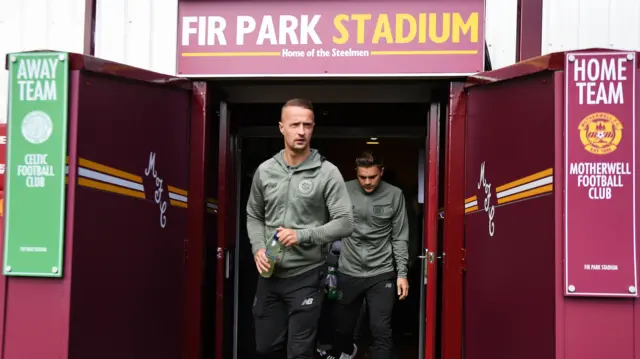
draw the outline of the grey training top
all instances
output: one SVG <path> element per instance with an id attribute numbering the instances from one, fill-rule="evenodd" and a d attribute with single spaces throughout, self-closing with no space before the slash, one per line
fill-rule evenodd
<path id="1" fill-rule="evenodd" d="M 350 199 L 342 176 L 336 166 L 325 160 L 316 150 L 312 148 L 311 153 L 305 161 L 295 168 L 287 165 L 283 158 L 284 150 L 262 163 L 258 168 L 254 176 L 247 205 L 247 228 L 254 255 L 259 249 L 266 248 L 266 241 L 270 240 L 278 226 L 297 230 L 299 245 L 286 248 L 284 254 L 274 270 L 274 277 L 288 277 L 300 274 L 324 264 L 328 244 L 338 239 L 351 235 L 353 228 L 353 217 Z"/>
<path id="2" fill-rule="evenodd" d="M 407 274 L 409 229 L 404 196 L 400 189 L 383 181 L 373 193 L 368 194 L 362 189 L 357 180 L 353 180 L 346 183 L 353 207 L 354 221 L 354 230 L 351 236 L 343 239 L 339 263 L 339 271 L 347 275 L 357 277 L 369 277 L 390 272 L 396 270 L 398 278 L 406 278 Z"/>

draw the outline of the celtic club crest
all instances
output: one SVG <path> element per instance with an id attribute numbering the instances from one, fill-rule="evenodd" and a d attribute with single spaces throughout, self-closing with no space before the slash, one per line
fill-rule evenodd
<path id="1" fill-rule="evenodd" d="M 304 179 L 299 182 L 298 188 L 301 193 L 306 195 L 312 192 L 314 187 L 314 185 L 312 181 L 308 179 Z"/>

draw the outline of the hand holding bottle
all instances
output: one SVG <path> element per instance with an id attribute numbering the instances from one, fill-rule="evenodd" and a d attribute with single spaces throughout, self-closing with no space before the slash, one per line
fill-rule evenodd
<path id="1" fill-rule="evenodd" d="M 266 256 L 266 249 L 260 249 L 255 253 L 254 258 L 258 272 L 261 273 L 269 271 L 270 267 L 269 261 L 268 260 Z"/>
<path id="2" fill-rule="evenodd" d="M 284 248 L 283 244 L 278 239 L 277 233 L 274 233 L 272 239 L 266 243 L 267 248 L 262 251 L 262 255 L 267 262 L 266 265 L 266 270 L 261 270 L 261 267 L 258 268 L 260 275 L 266 278 L 270 278 L 273 274 L 277 261 L 281 260 L 283 254 Z M 262 262 L 262 258 L 260 258 L 260 262 Z"/>

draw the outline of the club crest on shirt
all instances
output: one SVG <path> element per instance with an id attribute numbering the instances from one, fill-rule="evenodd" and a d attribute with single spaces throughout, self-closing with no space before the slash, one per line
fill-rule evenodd
<path id="1" fill-rule="evenodd" d="M 314 185 L 312 181 L 308 179 L 304 179 L 299 182 L 298 188 L 301 193 L 306 195 L 312 192 Z"/>
<path id="2" fill-rule="evenodd" d="M 382 215 L 384 212 L 384 206 L 378 205 L 374 205 L 373 208 L 373 214 L 376 215 Z"/>

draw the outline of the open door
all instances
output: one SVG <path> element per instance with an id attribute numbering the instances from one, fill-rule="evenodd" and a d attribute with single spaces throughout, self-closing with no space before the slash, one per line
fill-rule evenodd
<path id="1" fill-rule="evenodd" d="M 463 357 L 462 339 L 463 331 L 462 325 L 463 309 L 462 287 L 464 274 L 466 270 L 464 242 L 464 184 L 466 112 L 466 100 L 463 83 L 455 82 L 450 85 L 449 100 L 445 111 L 445 103 L 431 105 L 427 127 L 425 176 L 424 185 L 425 189 L 424 246 L 425 291 L 424 355 L 424 359 L 459 359 Z M 446 131 L 441 131 L 440 122 L 446 123 Z M 442 141 L 444 146 L 444 154 L 440 150 Z M 444 211 L 438 208 L 444 204 Z M 438 173 L 443 168 L 445 173 Z"/>
<path id="2" fill-rule="evenodd" d="M 231 347 L 232 300 L 232 261 L 236 235 L 235 142 L 230 136 L 229 114 L 225 102 L 210 84 L 163 75 L 84 55 L 69 53 L 32 52 L 14 55 L 16 64 L 22 64 L 23 57 L 34 63 L 61 63 L 59 77 L 65 85 L 57 90 L 68 120 L 65 228 L 62 277 L 55 280 L 27 280 L 3 276 L 0 285 L 0 310 L 5 317 L 0 346 L 5 357 L 55 358 L 78 357 L 106 358 L 119 357 L 135 358 L 148 357 L 174 359 L 226 358 L 225 348 Z M 23 346 L 34 336 L 54 339 L 35 345 Z M 207 260 L 210 246 L 215 254 L 212 261 Z"/>
<path id="3" fill-rule="evenodd" d="M 425 251 L 423 255 L 425 275 L 425 322 L 424 359 L 436 359 L 436 335 L 438 326 L 437 313 L 438 287 L 438 213 L 439 194 L 438 189 L 439 174 L 440 114 L 440 105 L 435 103 L 431 105 L 428 117 L 426 144 L 424 187 L 425 206 L 424 215 L 424 226 L 425 230 L 423 238 Z"/>
<path id="4" fill-rule="evenodd" d="M 190 241 L 188 249 L 187 294 L 189 300 L 184 307 L 188 315 L 189 325 L 185 327 L 185 359 L 218 358 L 226 357 L 224 351 L 226 338 L 224 334 L 228 317 L 225 303 L 230 299 L 228 286 L 229 280 L 229 255 L 227 238 L 231 234 L 227 228 L 233 228 L 228 219 L 229 206 L 235 205 L 232 198 L 229 203 L 229 197 L 233 191 L 226 180 L 229 151 L 224 149 L 229 145 L 228 120 L 226 102 L 218 100 L 223 96 L 219 90 L 203 82 L 194 85 L 198 97 L 194 97 L 191 127 L 190 146 L 191 150 L 190 189 L 190 210 L 193 205 L 189 220 Z"/>
<path id="5" fill-rule="evenodd" d="M 232 358 L 234 350 L 234 332 L 233 328 L 234 322 L 234 263 L 237 233 L 238 203 L 237 173 L 238 159 L 238 146 L 237 137 L 231 135 L 231 115 L 226 101 L 219 101 L 219 116 L 218 157 L 217 169 L 218 173 L 218 204 L 217 233 L 216 296 L 215 300 L 216 312 L 215 359 Z"/>
<path id="6" fill-rule="evenodd" d="M 216 291 L 217 253 L 218 193 L 217 189 L 218 179 L 217 165 L 218 161 L 219 123 L 217 104 L 212 102 L 217 95 L 215 89 L 207 83 L 197 82 L 194 87 L 196 94 L 192 108 L 190 131 L 190 178 L 189 201 L 189 242 L 187 248 L 188 257 L 187 264 L 187 281 L 185 311 L 186 315 L 184 335 L 185 341 L 185 359 L 200 359 L 204 357 L 212 358 L 217 347 L 215 338 L 216 322 Z"/>
<path id="7" fill-rule="evenodd" d="M 55 273 L 62 271 L 61 277 L 48 279 L 15 277 L 6 277 L 7 287 L 0 305 L 4 316 L 2 338 L 3 358 L 172 358 L 198 359 L 199 355 L 202 222 L 204 207 L 204 179 L 197 170 L 203 168 L 204 141 L 198 138 L 204 125 L 206 88 L 203 84 L 146 71 L 80 54 L 38 51 L 10 55 L 11 67 L 26 64 L 49 64 L 55 73 L 48 73 L 33 85 L 47 85 L 51 99 L 18 104 L 24 112 L 40 111 L 44 130 L 57 131 L 58 148 L 63 148 L 49 173 L 67 183 L 64 194 L 58 196 L 65 230 L 44 251 L 57 250 Z M 9 119 L 9 129 L 14 128 L 7 144 L 25 142 L 20 132 L 21 115 L 16 112 Z M 15 174 L 22 158 L 17 158 L 7 166 L 8 175 Z M 56 112 L 53 128 L 51 117 L 42 111 Z M 34 344 L 32 338 L 50 338 Z M 32 258 L 27 263 L 43 263 Z M 19 218 L 19 212 L 14 211 L 13 218 Z M 17 187 L 25 181 L 14 181 Z M 11 81 L 18 83 L 17 74 Z M 26 203 L 14 197 L 16 203 Z"/>
<path id="8" fill-rule="evenodd" d="M 444 160 L 444 212 L 442 249 L 443 257 L 441 272 L 441 294 L 440 341 L 442 350 L 441 359 L 459 359 L 463 357 L 463 282 L 466 269 L 466 252 L 464 247 L 465 215 L 465 207 L 471 207 L 473 203 L 465 203 L 465 153 L 466 119 L 467 115 L 464 82 L 452 82 L 450 88 L 448 110 L 446 114 L 446 132 Z"/>
<path id="9" fill-rule="evenodd" d="M 202 277 L 201 251 L 202 235 L 192 229 L 204 211 L 203 178 L 196 175 L 204 163 L 195 160 L 199 146 L 197 127 L 205 120 L 204 92 L 205 84 L 177 79 L 71 54 L 67 206 L 74 212 L 67 212 L 65 266 L 67 287 L 73 288 L 70 293 L 69 356 L 98 358 L 119 357 L 146 357 L 152 349 L 153 357 L 197 359 L 199 345 L 195 344 L 200 334 L 200 281 Z M 7 308 L 33 316 L 40 316 L 29 309 L 39 282 L 32 282 L 33 289 L 16 286 L 16 291 L 9 290 Z M 16 331 L 27 330 L 28 318 L 15 317 L 15 325 L 7 321 L 7 332 L 11 339 L 21 335 Z M 5 355 L 20 353 L 19 357 L 53 357 L 6 346 Z M 62 312 L 61 308 L 39 303 L 35 306 L 45 311 Z M 24 335 L 49 336 L 52 331 L 46 332 L 32 329 Z M 48 323 L 54 319 L 44 316 L 41 323 Z M 191 217 L 193 212 L 199 212 L 199 217 Z M 18 344 L 21 340 L 4 340 Z M 54 357 L 68 357 L 60 353 Z"/>

